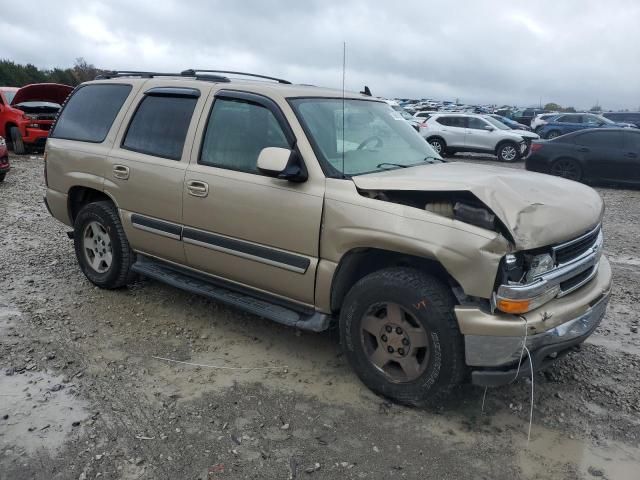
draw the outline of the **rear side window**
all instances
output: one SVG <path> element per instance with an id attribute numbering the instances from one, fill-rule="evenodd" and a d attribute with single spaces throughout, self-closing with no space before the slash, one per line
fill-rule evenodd
<path id="1" fill-rule="evenodd" d="M 461 128 L 465 128 L 465 117 L 450 116 L 452 117 L 439 117 L 436 121 L 441 124 L 447 126 L 457 127 Z"/>
<path id="2" fill-rule="evenodd" d="M 622 132 L 608 131 L 601 129 L 600 131 L 590 132 L 580 135 L 576 140 L 576 144 L 590 147 L 601 148 L 615 148 L 619 149 L 623 148 L 623 137 Z"/>
<path id="3" fill-rule="evenodd" d="M 121 148 L 176 161 L 181 159 L 186 136 L 196 104 L 198 98 L 188 96 L 146 95 L 140 103 L 130 123 Z"/>
<path id="4" fill-rule="evenodd" d="M 57 121 L 50 137 L 95 143 L 101 143 L 106 138 L 115 118 L 132 89 L 132 85 L 120 84 L 95 84 L 81 87 L 69 98 Z"/>

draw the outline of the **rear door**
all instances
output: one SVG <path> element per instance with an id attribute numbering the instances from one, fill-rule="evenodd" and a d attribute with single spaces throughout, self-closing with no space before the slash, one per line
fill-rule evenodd
<path id="1" fill-rule="evenodd" d="M 612 180 L 623 179 L 628 173 L 628 159 L 625 155 L 626 152 L 623 133 L 620 131 L 614 131 L 606 129 L 601 129 L 583 133 L 577 136 L 575 141 L 577 150 L 584 160 L 585 170 L 585 176 L 603 180 Z"/>
<path id="2" fill-rule="evenodd" d="M 314 299 L 315 274 L 318 261 L 320 232 L 325 179 L 310 172 L 306 182 L 295 183 L 263 175 L 257 169 L 258 154 L 266 147 L 296 148 L 297 140 L 281 109 L 273 100 L 257 94 L 234 91 L 219 91 L 206 106 L 207 118 L 203 118 L 185 180 L 183 215 L 184 228 L 183 237 L 188 264 L 193 268 L 251 288 L 310 305 Z"/>
<path id="3" fill-rule="evenodd" d="M 439 130 L 441 131 L 447 145 L 453 147 L 462 147 L 465 145 L 466 129 L 466 117 L 455 115 L 447 115 L 436 118 L 435 120 L 440 126 Z"/>
<path id="4" fill-rule="evenodd" d="M 105 192 L 114 198 L 120 210 L 123 225 L 132 248 L 143 253 L 178 263 L 185 263 L 184 250 L 181 242 L 182 218 L 182 196 L 184 180 L 197 120 L 197 113 L 204 101 L 199 88 L 176 87 L 151 81 L 142 89 L 124 121 L 108 159 L 108 169 L 105 173 Z"/>
<path id="5" fill-rule="evenodd" d="M 640 131 L 626 130 L 623 134 L 625 141 L 625 150 L 624 154 L 627 166 L 625 170 L 626 172 L 626 176 L 632 183 L 640 183 Z"/>

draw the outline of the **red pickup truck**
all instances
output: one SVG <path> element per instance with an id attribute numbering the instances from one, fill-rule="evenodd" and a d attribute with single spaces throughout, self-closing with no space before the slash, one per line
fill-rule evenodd
<path id="1" fill-rule="evenodd" d="M 50 83 L 28 85 L 21 88 L 9 87 L 0 87 L 0 136 L 4 136 L 8 144 L 16 154 L 25 154 L 28 147 L 43 148 L 56 115 L 60 109 L 62 104 L 74 88 L 67 85 Z"/>

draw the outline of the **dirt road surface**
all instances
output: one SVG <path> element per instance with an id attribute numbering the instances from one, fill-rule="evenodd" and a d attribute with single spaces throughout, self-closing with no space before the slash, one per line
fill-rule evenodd
<path id="1" fill-rule="evenodd" d="M 0 187 L 0 480 L 45 479 L 401 479 L 638 479 L 640 468 L 640 338 L 637 312 L 640 299 L 640 191 L 598 187 L 607 207 L 605 220 L 606 252 L 614 268 L 615 284 L 606 320 L 582 348 L 534 377 L 534 402 L 531 441 L 527 442 L 531 384 L 524 380 L 502 388 L 488 390 L 482 412 L 483 389 L 466 385 L 438 409 L 421 410 L 393 405 L 369 392 L 354 376 L 341 353 L 335 333 L 313 334 L 298 332 L 147 279 L 119 291 L 103 291 L 92 286 L 79 271 L 66 228 L 49 216 L 42 202 L 44 192 L 43 163 L 41 156 L 12 157 L 13 169 Z M 208 366 L 187 365 L 173 360 Z"/>

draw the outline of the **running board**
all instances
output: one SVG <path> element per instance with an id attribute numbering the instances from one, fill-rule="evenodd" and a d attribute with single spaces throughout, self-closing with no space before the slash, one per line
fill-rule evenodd
<path id="1" fill-rule="evenodd" d="M 328 315 L 319 313 L 310 309 L 304 311 L 286 307 L 252 295 L 247 291 L 242 292 L 230 287 L 219 285 L 218 281 L 210 280 L 204 276 L 139 254 L 138 259 L 131 267 L 134 272 L 192 293 L 201 295 L 238 308 L 247 312 L 276 322 L 303 330 L 319 332 L 329 329 L 331 319 Z"/>

